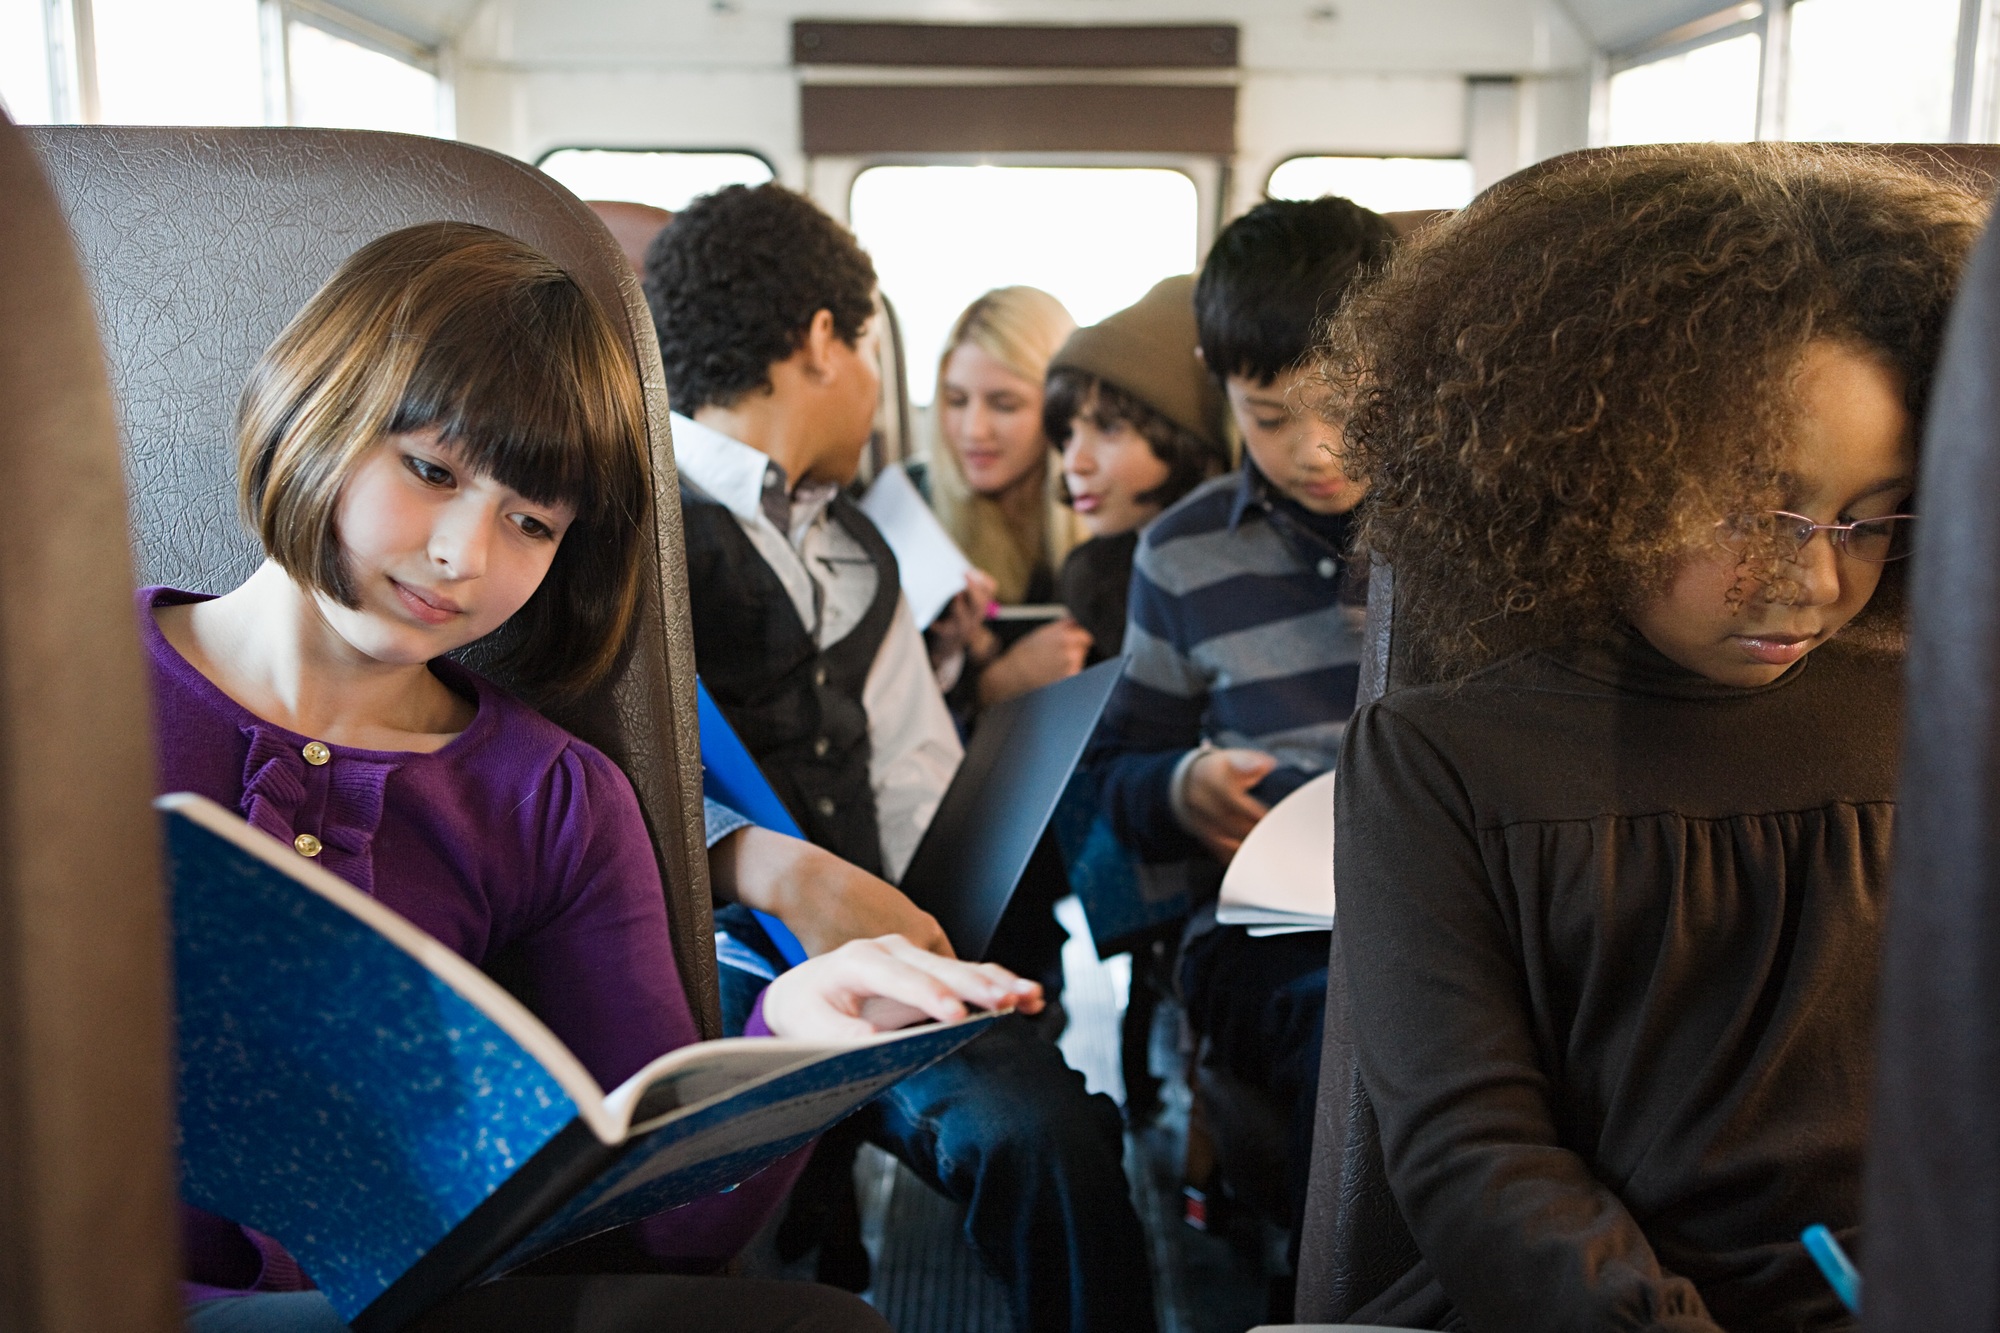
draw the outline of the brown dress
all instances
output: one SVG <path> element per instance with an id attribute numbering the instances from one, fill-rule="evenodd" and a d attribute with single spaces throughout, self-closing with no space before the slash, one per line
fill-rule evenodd
<path id="1" fill-rule="evenodd" d="M 1889 875 L 1899 728 L 1899 662 L 1835 641 L 1761 689 L 1722 687 L 1677 667 L 1632 633 L 1614 650 L 1512 658 L 1461 685 L 1400 690 L 1358 713 L 1348 729 L 1337 791 L 1336 876 L 1360 1067 L 1380 1117 L 1390 1181 L 1429 1270 L 1396 1285 L 1406 1312 L 1422 1307 L 1427 1326 L 1542 1333 L 1628 1329 L 1752 1333 L 1843 1328 L 1851 1323 L 1797 1241 L 1804 1226 L 1823 1222 L 1856 1246 L 1880 940 Z"/>

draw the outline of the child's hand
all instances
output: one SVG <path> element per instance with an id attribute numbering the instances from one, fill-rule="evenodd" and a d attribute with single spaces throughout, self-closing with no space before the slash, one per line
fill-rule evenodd
<path id="1" fill-rule="evenodd" d="M 1181 791 L 1184 820 L 1190 831 L 1225 865 L 1232 859 L 1242 841 L 1268 811 L 1268 807 L 1248 793 L 1278 765 L 1275 756 L 1252 748 L 1213 749 L 1198 755 L 1189 768 Z"/>
<path id="2" fill-rule="evenodd" d="M 983 570 L 973 569 L 967 575 L 965 588 L 948 604 L 927 629 L 925 635 L 933 669 L 937 669 L 961 652 L 966 653 L 976 665 L 988 660 L 998 648 L 997 637 L 986 623 L 985 616 L 997 593 L 997 582 Z"/>
<path id="3" fill-rule="evenodd" d="M 901 936 L 925 951 L 950 959 L 956 955 L 937 920 L 888 882 L 832 854 L 824 852 L 785 888 L 786 909 L 779 914 L 811 956 L 827 953 L 853 941 L 891 935 Z"/>
<path id="4" fill-rule="evenodd" d="M 895 934 L 945 958 L 953 956 L 953 949 L 935 918 L 886 881 L 809 842 L 752 826 L 736 830 L 709 850 L 711 883 L 723 899 L 737 901 L 779 917 L 811 956 L 828 953 L 851 941 Z"/>
<path id="5" fill-rule="evenodd" d="M 1065 616 L 1026 634 L 986 668 L 979 681 L 979 701 L 984 705 L 995 704 L 1067 678 L 1080 672 L 1094 638 L 1073 619 Z"/>
<path id="6" fill-rule="evenodd" d="M 1043 1006 L 1041 987 L 993 964 L 972 964 L 939 957 L 894 934 L 875 939 L 853 941 L 830 953 L 810 959 L 779 976 L 764 992 L 763 1012 L 766 1023 L 776 1036 L 804 1040 L 849 1041 L 905 1026 L 927 1017 L 948 1022 L 965 1016 L 969 1006 L 1037 1013 Z"/>

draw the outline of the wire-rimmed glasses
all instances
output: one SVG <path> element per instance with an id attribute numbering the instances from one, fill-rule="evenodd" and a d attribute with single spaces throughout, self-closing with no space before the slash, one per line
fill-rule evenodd
<path id="1" fill-rule="evenodd" d="M 1726 549 L 1740 556 L 1760 547 L 1782 560 L 1794 560 L 1817 533 L 1825 532 L 1836 549 L 1854 558 L 1871 563 L 1887 563 L 1910 555 L 1916 515 L 1896 514 L 1843 523 L 1821 524 L 1809 517 L 1787 511 L 1767 511 L 1729 517 L 1716 524 L 1716 541 Z"/>

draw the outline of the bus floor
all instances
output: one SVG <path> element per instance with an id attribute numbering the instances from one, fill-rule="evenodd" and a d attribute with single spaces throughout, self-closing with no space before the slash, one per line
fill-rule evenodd
<path id="1" fill-rule="evenodd" d="M 1285 1270 L 1283 1233 L 1247 1213 L 1236 1213 L 1208 1233 L 1184 1224 L 1181 1185 L 1190 1099 L 1179 1040 L 1181 1011 L 1168 1001 L 1157 1012 L 1151 1044 L 1152 1068 L 1164 1080 L 1161 1111 L 1149 1124 L 1126 1134 L 1126 1168 L 1136 1210 L 1146 1231 L 1160 1333 L 1237 1333 L 1267 1321 L 1271 1279 Z M 1003 1292 L 962 1237 L 959 1208 L 931 1190 L 886 1153 L 864 1146 L 856 1165 L 864 1241 L 873 1262 L 873 1286 L 863 1294 L 899 1333 L 1034 1333 L 1013 1328 Z M 1084 1074 L 1090 1089 L 1123 1100 L 1119 1053 L 1120 1021 L 1130 974 L 1129 957 L 1098 961 L 1075 898 L 1059 903 L 1057 913 L 1071 938 L 1064 951 L 1066 1027 L 1060 1045 L 1069 1063 Z M 811 1279 L 814 1256 L 781 1267 L 763 1237 L 747 1257 L 749 1269 L 761 1275 Z"/>

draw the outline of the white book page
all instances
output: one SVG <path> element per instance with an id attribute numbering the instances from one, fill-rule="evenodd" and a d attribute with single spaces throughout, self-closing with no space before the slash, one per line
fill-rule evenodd
<path id="1" fill-rule="evenodd" d="M 877 476 L 859 505 L 875 524 L 896 557 L 902 588 L 919 629 L 928 627 L 961 590 L 972 567 L 950 537 L 900 464 L 892 464 Z"/>
<path id="2" fill-rule="evenodd" d="M 1334 844 L 1333 800 L 1335 775 L 1329 771 L 1305 784 L 1272 808 L 1245 839 L 1224 875 L 1216 917 L 1220 924 L 1260 927 L 1330 928 L 1335 900 L 1332 859 Z"/>

